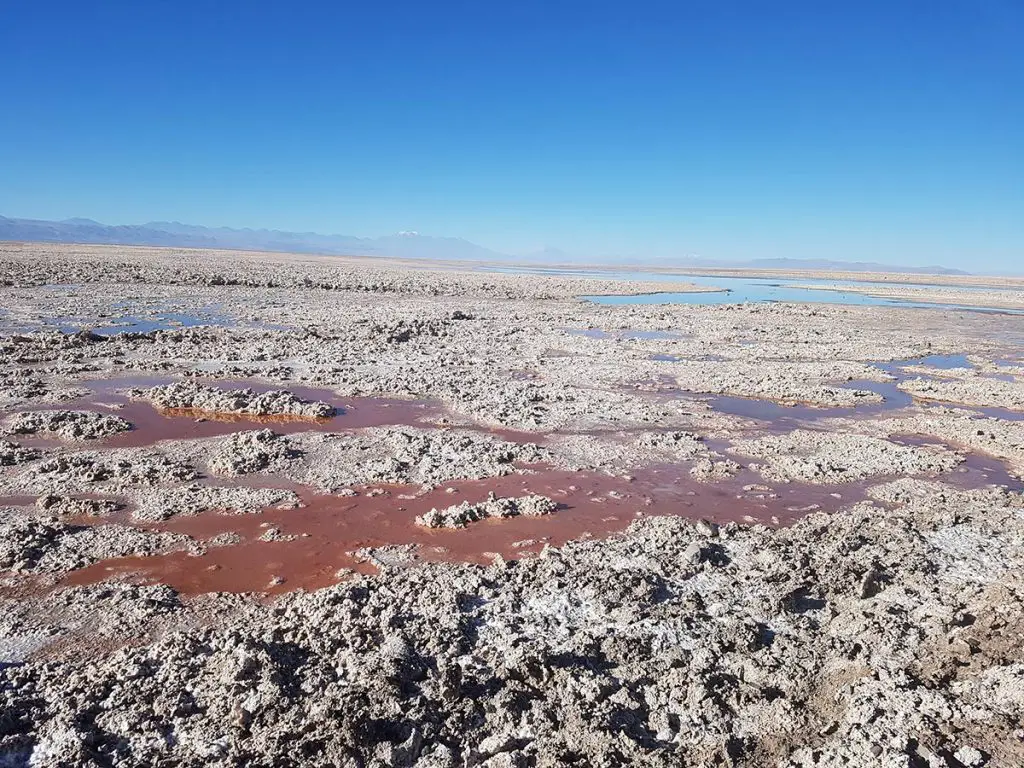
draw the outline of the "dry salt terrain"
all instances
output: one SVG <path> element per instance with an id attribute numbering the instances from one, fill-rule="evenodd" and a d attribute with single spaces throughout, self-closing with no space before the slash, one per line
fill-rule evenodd
<path id="1" fill-rule="evenodd" d="M 597 305 L 577 296 L 700 290 L 688 285 L 481 272 L 375 260 L 169 249 L 7 243 L 0 253 L 0 765 L 21 766 L 930 766 L 1024 766 L 1024 317 L 999 312 L 825 304 Z M 933 300 L 970 306 L 978 286 L 946 277 Z M 1019 290 L 986 297 L 987 306 L 1021 309 Z M 915 288 L 875 289 L 928 300 Z"/>

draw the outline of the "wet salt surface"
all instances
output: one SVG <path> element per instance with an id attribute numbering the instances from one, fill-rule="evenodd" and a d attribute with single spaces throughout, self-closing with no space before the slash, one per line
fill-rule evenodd
<path id="1" fill-rule="evenodd" d="M 888 363 L 877 363 L 873 366 L 896 376 L 901 380 L 908 378 L 904 368 L 909 366 L 933 368 L 937 371 L 943 371 L 965 369 L 973 371 L 978 371 L 979 366 L 971 362 L 966 355 L 932 355 L 909 360 L 899 360 Z M 1015 382 L 1018 375 L 1024 375 L 1024 368 L 1019 374 L 1011 373 L 980 373 L 980 378 L 987 378 L 1011 383 Z M 1006 360 L 995 359 L 993 364 L 1008 367 L 1015 367 L 1020 364 Z"/>
<path id="2" fill-rule="evenodd" d="M 687 338 L 687 334 L 665 331 L 625 329 L 613 331 L 607 331 L 595 328 L 588 329 L 564 329 L 568 334 L 597 339 L 632 340 L 666 340 Z"/>
<path id="3" fill-rule="evenodd" d="M 660 353 L 649 355 L 649 360 L 663 362 L 680 362 L 685 361 L 708 362 L 724 362 L 730 359 L 723 356 L 717 355 L 703 355 L 695 357 L 689 357 L 684 355 Z"/>
<path id="4" fill-rule="evenodd" d="M 112 312 L 99 315 L 67 315 L 51 317 L 36 316 L 31 322 L 12 317 L 8 311 L 0 311 L 0 333 L 22 333 L 49 329 L 67 333 L 90 331 L 98 335 L 109 336 L 125 333 L 148 333 L 154 331 L 206 326 L 211 327 L 233 327 L 268 330 L 290 330 L 289 326 L 239 318 L 230 315 L 221 303 L 209 304 L 191 312 L 181 312 L 172 308 L 173 304 L 165 300 L 154 301 L 150 300 L 132 301 L 124 300 L 111 305 Z M 83 290 L 88 290 L 88 286 L 54 284 L 46 287 L 73 293 Z"/>
<path id="5" fill-rule="evenodd" d="M 984 377 L 1010 383 L 1015 383 L 1019 375 L 1020 374 L 1002 373 L 991 373 L 987 374 L 983 374 Z"/>
<path id="6" fill-rule="evenodd" d="M 684 281 L 702 287 L 703 291 L 683 293 L 666 292 L 628 295 L 584 295 L 579 298 L 598 304 L 615 305 L 642 304 L 672 304 L 711 305 L 776 302 L 834 304 L 869 306 L 882 306 L 1013 315 L 1024 314 L 1024 309 L 953 303 L 933 303 L 895 297 L 879 296 L 841 289 L 852 286 L 878 288 L 893 285 L 900 288 L 916 289 L 936 287 L 928 284 L 893 284 L 852 280 L 820 280 L 797 278 L 764 278 L 694 275 L 683 272 L 669 274 L 663 273 L 557 270 L 546 270 L 547 273 L 629 280 L 672 282 Z M 1010 291 L 1019 289 L 994 285 L 990 286 L 954 286 L 968 293 L 986 291 Z M 503 271 L 530 272 L 528 267 Z"/>
<path id="7" fill-rule="evenodd" d="M 16 495 L 6 496 L 0 495 L 0 507 L 31 506 L 35 504 L 36 498 L 35 496 Z"/>
<path id="8" fill-rule="evenodd" d="M 1010 409 L 978 406 L 913 397 L 899 388 L 897 384 L 912 378 L 923 378 L 917 373 L 907 373 L 909 367 L 929 367 L 939 371 L 959 369 L 977 370 L 978 366 L 971 362 L 965 354 L 934 355 L 915 358 L 869 363 L 873 367 L 894 377 L 894 381 L 855 380 L 834 383 L 837 387 L 870 391 L 883 397 L 882 403 L 866 403 L 840 407 L 826 407 L 741 396 L 719 395 L 704 399 L 716 412 L 764 421 L 771 421 L 780 426 L 803 421 L 851 415 L 864 416 L 910 407 L 916 404 L 932 403 L 974 411 L 984 415 L 1013 421 L 1024 420 L 1024 414 Z M 569 333 L 602 339 L 637 339 L 662 337 L 643 334 L 667 334 L 667 332 L 622 331 L 610 332 L 599 329 L 574 330 L 566 329 Z M 723 362 L 729 359 L 718 355 L 689 356 L 669 353 L 652 353 L 647 358 L 655 362 Z M 668 391 L 676 387 L 670 374 L 660 374 L 636 383 L 640 389 Z M 1009 373 L 991 373 L 980 376 L 1014 383 L 1017 377 Z M 997 365 L 1016 366 L 1018 362 L 1003 359 L 994 361 Z"/>
<path id="9" fill-rule="evenodd" d="M 887 404 L 896 402 L 900 396 L 907 399 L 906 406 L 916 402 L 927 403 L 971 411 L 985 416 L 1012 421 L 1024 421 L 1024 412 L 1004 408 L 981 406 L 923 398 L 919 400 L 899 390 L 895 385 L 912 378 L 920 378 L 916 373 L 908 374 L 904 369 L 908 367 L 929 367 L 938 371 L 960 369 L 978 370 L 978 366 L 973 363 L 962 353 L 952 355 L 931 355 L 920 358 L 871 364 L 875 367 L 886 372 L 895 377 L 896 383 L 882 385 L 891 395 L 877 389 L 873 390 L 886 397 Z M 1015 382 L 1016 377 L 1006 374 L 981 374 L 981 378 L 989 378 L 1011 382 Z M 868 388 L 866 381 L 861 388 Z M 997 360 L 995 364 L 1004 364 Z"/>
<path id="10" fill-rule="evenodd" d="M 767 287 L 816 286 L 819 290 L 826 287 L 859 286 L 875 287 L 888 286 L 916 289 L 940 288 L 962 290 L 968 292 L 1009 291 L 1021 291 L 1019 287 L 1008 285 L 996 278 L 984 285 L 950 285 L 944 282 L 929 282 L 926 275 L 921 275 L 921 282 L 892 282 L 873 280 L 844 279 L 840 280 L 803 277 L 794 278 L 737 276 L 726 274 L 706 274 L 707 270 L 692 272 L 680 270 L 653 272 L 639 270 L 561 267 L 534 267 L 520 266 L 482 266 L 477 268 L 481 271 L 514 274 L 529 274 L 649 282 L 684 282 L 706 289 L 713 288 L 737 290 L 737 286 L 750 285 L 755 290 Z"/>
<path id="11" fill-rule="evenodd" d="M 111 325 L 99 325 L 88 329 L 94 333 L 105 336 L 110 336 L 128 332 L 146 333 L 158 330 L 204 326 L 226 326 L 232 324 L 227 318 L 219 317 L 204 318 L 199 316 L 180 313 L 164 313 L 154 318 L 142 318 L 134 316 L 126 316 L 118 318 L 119 322 Z"/>
<path id="12" fill-rule="evenodd" d="M 932 446 L 940 446 L 948 449 L 965 453 L 965 460 L 954 470 L 940 476 L 943 481 L 963 491 L 991 485 L 1002 486 L 1013 492 L 1024 492 L 1024 480 L 1010 473 L 1005 464 L 996 458 L 987 455 L 971 452 L 953 443 L 928 435 L 905 434 L 889 436 L 890 441 L 901 445 L 917 447 Z"/>
<path id="13" fill-rule="evenodd" d="M 371 496 L 366 488 L 356 497 L 314 495 L 300 489 L 306 507 L 292 510 L 269 509 L 255 515 L 226 515 L 209 512 L 193 517 L 181 517 L 149 527 L 182 533 L 204 540 L 229 532 L 240 535 L 243 543 L 214 548 L 199 557 L 181 551 L 159 556 L 121 558 L 98 563 L 68 575 L 65 584 L 87 584 L 114 577 L 168 584 L 187 595 L 215 591 L 279 593 L 299 588 L 316 589 L 339 581 L 339 568 L 371 574 L 373 565 L 352 555 L 358 548 L 416 544 L 418 556 L 426 561 L 489 563 L 496 553 L 509 560 L 538 553 L 545 545 L 560 546 L 569 541 L 618 534 L 640 516 L 675 515 L 724 523 L 731 521 L 786 525 L 817 508 L 834 510 L 863 496 L 863 489 L 852 487 L 789 486 L 774 491 L 765 486 L 751 487 L 749 477 L 712 485 L 693 481 L 684 466 L 662 466 L 639 471 L 632 481 L 599 474 L 552 471 L 446 484 L 426 493 L 412 486 L 379 486 L 384 495 Z M 413 518 L 434 508 L 484 500 L 490 490 L 502 497 L 539 493 L 555 499 L 560 508 L 549 516 L 483 520 L 462 529 L 429 529 L 416 525 Z M 258 541 L 270 527 L 283 536 L 297 536 L 292 541 Z"/>

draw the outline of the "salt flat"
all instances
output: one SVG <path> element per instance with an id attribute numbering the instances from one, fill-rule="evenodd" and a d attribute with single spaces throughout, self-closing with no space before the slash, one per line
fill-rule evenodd
<path id="1" fill-rule="evenodd" d="M 674 282 L 505 273 L 358 258 L 149 248 L 0 244 L 0 685 L 0 756 L 13 765 L 260 764 L 291 765 L 1014 765 L 1024 763 L 1021 575 L 1024 564 L 1024 343 L 1020 316 L 959 310 L 834 304 L 595 304 L 580 295 L 704 291 L 681 276 Z M 941 303 L 970 304 L 977 281 L 942 278 Z"/>

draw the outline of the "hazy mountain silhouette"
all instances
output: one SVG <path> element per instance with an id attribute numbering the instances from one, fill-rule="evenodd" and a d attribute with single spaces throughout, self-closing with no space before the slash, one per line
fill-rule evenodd
<path id="1" fill-rule="evenodd" d="M 918 274 L 926 274 L 969 275 L 967 271 L 939 266 L 911 267 L 890 265 L 873 262 L 844 262 L 830 260 L 775 258 L 773 259 L 756 259 L 746 263 L 750 268 L 759 269 L 774 269 L 783 270 L 804 269 L 830 271 L 887 272 L 894 272 Z"/>
<path id="2" fill-rule="evenodd" d="M 107 225 L 85 218 L 71 218 L 61 221 L 9 218 L 0 216 L 0 241 L 18 241 L 165 246 L 289 252 L 331 255 L 357 255 L 436 260 L 522 262 L 569 264 L 605 264 L 642 263 L 634 258 L 598 257 L 573 255 L 554 248 L 547 248 L 532 254 L 516 256 L 495 251 L 460 238 L 424 236 L 412 231 L 374 238 L 262 229 L 240 229 L 191 225 L 177 222 L 151 222 L 140 225 Z M 675 259 L 650 259 L 643 263 L 666 267 L 715 268 L 805 269 L 837 271 L 882 271 L 925 274 L 969 274 L 960 270 L 934 266 L 917 268 L 869 263 L 795 259 L 759 259 L 743 262 L 730 262 L 692 257 Z"/>

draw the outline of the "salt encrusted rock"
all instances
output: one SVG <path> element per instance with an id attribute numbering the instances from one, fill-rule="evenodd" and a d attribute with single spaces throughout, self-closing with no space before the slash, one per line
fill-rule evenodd
<path id="1" fill-rule="evenodd" d="M 461 528 L 473 522 L 491 517 L 506 518 L 522 515 L 533 516 L 540 516 L 549 514 L 557 509 L 557 503 L 548 497 L 534 494 L 529 496 L 498 498 L 492 491 L 484 502 L 473 504 L 466 501 L 440 510 L 435 508 L 421 516 L 417 516 L 415 521 L 418 525 L 434 528 L 442 527 L 453 528 Z"/>
<path id="2" fill-rule="evenodd" d="M 316 486 L 329 491 L 379 483 L 412 483 L 434 485 L 451 480 L 503 476 L 516 472 L 518 467 L 552 460 L 552 453 L 534 443 L 508 442 L 486 432 L 428 429 L 399 426 L 374 428 L 344 433 L 305 432 L 289 436 L 292 446 L 305 453 L 305 461 L 291 465 L 287 470 L 289 478 L 299 483 Z"/>
<path id="3" fill-rule="evenodd" d="M 678 459 L 688 459 L 706 455 L 708 451 L 700 436 L 690 432 L 682 431 L 669 431 L 665 432 L 645 432 L 636 441 L 639 447 L 667 453 Z"/>
<path id="4" fill-rule="evenodd" d="M 36 501 L 37 508 L 50 514 L 65 517 L 100 516 L 108 515 L 116 512 L 123 508 L 123 504 L 115 500 L 87 498 L 77 498 L 51 494 L 47 494 L 39 497 Z"/>
<path id="5" fill-rule="evenodd" d="M 357 549 L 352 555 L 358 560 L 370 563 L 379 569 L 396 568 L 408 568 L 420 563 L 419 547 L 413 543 L 404 545 L 387 545 L 376 547 L 366 547 Z"/>
<path id="6" fill-rule="evenodd" d="M 0 439 L 0 466 L 13 466 L 32 461 L 38 458 L 42 455 L 41 451 L 33 448 L 23 447 L 16 443 L 9 441 Z"/>
<path id="7" fill-rule="evenodd" d="M 1008 381 L 986 377 L 978 373 L 958 380 L 950 380 L 931 378 L 916 378 L 905 380 L 899 384 L 899 388 L 917 398 L 952 403 L 960 403 L 984 407 L 1007 409 L 1014 411 L 1024 411 L 1024 381 L 1016 379 Z"/>
<path id="8" fill-rule="evenodd" d="M 767 479 L 781 482 L 796 481 L 820 484 L 834 484 L 852 482 L 873 476 L 896 476 L 947 471 L 957 466 L 964 459 L 956 453 L 941 447 L 901 445 L 881 438 L 855 434 L 805 430 L 800 429 L 781 435 L 773 435 L 734 443 L 732 451 L 744 455 L 762 459 L 764 463 L 750 466 Z"/>
<path id="9" fill-rule="evenodd" d="M 957 761 L 967 768 L 979 768 L 985 764 L 985 757 L 981 751 L 971 746 L 965 745 L 957 750 L 953 756 Z"/>
<path id="10" fill-rule="evenodd" d="M 150 402 L 157 407 L 168 409 L 175 408 L 233 414 L 243 414 L 257 416 L 292 416 L 301 418 L 322 419 L 335 416 L 336 408 L 328 403 L 306 401 L 285 390 L 273 390 L 265 392 L 257 392 L 251 389 L 226 389 L 205 385 L 192 381 L 182 381 L 147 389 L 137 389 L 130 392 L 133 396 Z"/>
<path id="11" fill-rule="evenodd" d="M 192 540 L 180 534 L 151 531 L 117 525 L 73 525 L 61 522 L 55 518 L 11 517 L 0 517 L 0 570 L 59 574 L 103 560 L 130 555 L 144 555 L 188 547 Z"/>
<path id="12" fill-rule="evenodd" d="M 19 412 L 8 418 L 5 424 L 5 429 L 9 434 L 32 435 L 40 433 L 52 434 L 63 439 L 80 441 L 95 440 L 132 429 L 132 424 L 119 416 L 90 411 L 53 410 L 55 411 L 39 411 Z"/>
<path id="13" fill-rule="evenodd" d="M 106 453 L 85 452 L 57 455 L 31 467 L 31 474 L 35 485 L 45 486 L 46 490 L 55 492 L 65 487 L 75 487 L 82 484 L 107 483 L 115 489 L 136 486 L 153 486 L 164 483 L 195 479 L 198 475 L 194 467 L 183 461 L 176 460 L 156 451 L 129 450 Z"/>
<path id="14" fill-rule="evenodd" d="M 47 551 L 67 527 L 62 525 L 54 518 L 50 520 L 41 520 L 29 518 L 0 523 L 0 570 L 28 571 L 37 565 Z"/>
<path id="15" fill-rule="evenodd" d="M 292 491 L 271 488 L 229 487 L 202 485 L 194 483 L 184 486 L 140 490 L 135 495 L 136 506 L 131 515 L 135 520 L 163 520 L 178 516 L 195 515 L 212 510 L 221 513 L 252 514 L 269 507 L 292 508 L 299 506 L 299 497 Z"/>
<path id="16" fill-rule="evenodd" d="M 963 764 L 1016 765 L 1015 714 L 1024 705 L 1014 639 L 1005 630 L 1024 616 L 1024 599 L 1010 586 L 1024 541 L 1024 524 L 1009 498 L 994 506 L 988 494 L 944 488 L 885 514 L 862 504 L 841 515 L 813 514 L 789 529 L 697 525 L 675 518 L 648 518 L 620 537 L 548 549 L 542 557 L 488 567 L 427 564 L 378 548 L 357 553 L 380 565 L 380 574 L 221 618 L 225 625 L 155 633 L 143 643 L 73 661 L 13 665 L 0 670 L 0 704 L 26 725 L 23 731 L 0 733 L 4 750 L 28 749 L 42 765 L 89 765 L 91 752 L 66 739 L 69 732 L 94 740 L 123 724 L 124 765 L 207 761 L 214 745 L 222 759 L 259 753 L 267 763 L 286 762 L 295 750 L 322 754 L 325 766 L 356 754 L 367 765 L 494 765 L 495 756 L 559 766 L 583 754 L 590 764 L 662 766 L 720 764 L 739 753 L 752 765 L 876 765 L 879 752 L 902 762 L 927 761 L 941 743 Z M 76 591 L 63 599 L 71 605 L 102 603 L 107 612 L 96 622 L 109 627 L 120 617 L 138 635 L 183 609 L 115 584 Z M 960 508 L 965 517 L 938 540 L 922 536 L 913 521 L 937 505 Z M 359 703 L 391 726 L 368 737 Z M 41 627 L 38 614 L 17 613 L 18 631 L 26 635 Z M 862 598 L 863 575 L 874 567 L 886 575 Z M 611 731 L 602 724 L 627 716 L 643 730 Z M 968 715 L 975 718 L 968 748 L 961 724 Z M 178 734 L 172 745 L 154 737 L 167 728 Z M 52 597 L 39 610 L 65 611 Z M 530 738 L 522 737 L 522 717 L 531 717 Z M 771 727 L 772 739 L 748 740 Z M 81 609 L 63 623 L 80 623 Z"/>
<path id="17" fill-rule="evenodd" d="M 258 538 L 259 541 L 266 542 L 284 542 L 293 541 L 299 537 L 295 534 L 284 534 L 278 527 L 267 527 L 264 531 Z"/>
<path id="18" fill-rule="evenodd" d="M 917 413 L 860 424 L 849 420 L 837 421 L 834 427 L 856 429 L 885 437 L 889 435 L 910 434 L 931 436 L 939 442 L 947 443 L 1006 462 L 1007 469 L 1019 477 L 1024 477 L 1024 421 L 988 417 L 980 418 L 978 414 L 966 409 L 941 406 L 932 406 Z"/>
<path id="19" fill-rule="evenodd" d="M 0 368 L 0 407 L 10 408 L 32 404 L 37 405 L 44 403 L 59 403 L 78 398 L 88 394 L 87 390 L 75 387 L 57 386 L 50 385 L 37 375 L 37 371 L 22 369 L 4 371 Z M 62 374 L 75 366 L 53 366 L 45 370 L 48 373 Z"/>
<path id="20" fill-rule="evenodd" d="M 705 482 L 710 482 L 722 480 L 736 476 L 742 469 L 741 465 L 734 461 L 727 459 L 716 460 L 710 457 L 701 457 L 696 460 L 690 470 L 690 475 L 696 479 Z"/>
<path id="21" fill-rule="evenodd" d="M 236 433 L 225 439 L 218 450 L 210 459 L 209 466 L 214 473 L 231 476 L 248 474 L 264 471 L 281 471 L 293 460 L 300 455 L 286 438 L 268 429 Z"/>

